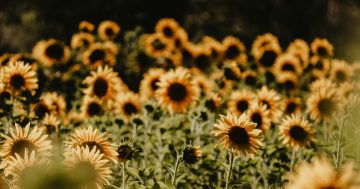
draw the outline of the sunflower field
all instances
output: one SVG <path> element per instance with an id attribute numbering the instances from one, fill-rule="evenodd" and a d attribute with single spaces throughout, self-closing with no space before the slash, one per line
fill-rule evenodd
<path id="1" fill-rule="evenodd" d="M 0 55 L 0 189 L 202 189 L 282 189 L 360 189 L 360 127 L 360 77 L 360 64 L 355 61 L 348 61 L 335 55 L 335 46 L 327 38 L 317 37 L 309 41 L 295 37 L 284 47 L 280 37 L 270 33 L 258 34 L 248 47 L 241 38 L 231 34 L 219 39 L 203 32 L 197 41 L 191 38 L 192 34 L 175 19 L 170 17 L 159 19 L 149 33 L 138 27 L 125 31 L 117 21 L 104 20 L 97 24 L 85 20 L 80 22 L 68 41 L 54 37 L 44 38 L 33 45 L 30 52 L 5 52 Z"/>

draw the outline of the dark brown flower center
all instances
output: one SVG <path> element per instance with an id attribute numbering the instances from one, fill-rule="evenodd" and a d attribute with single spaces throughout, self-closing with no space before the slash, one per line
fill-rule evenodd
<path id="1" fill-rule="evenodd" d="M 93 51 L 92 52 L 89 57 L 90 61 L 90 63 L 94 63 L 96 62 L 104 59 L 106 54 L 104 51 L 105 50 L 100 49 L 96 49 Z"/>
<path id="2" fill-rule="evenodd" d="M 34 150 L 36 149 L 35 145 L 31 142 L 27 140 L 21 139 L 19 140 L 14 142 L 13 147 L 12 145 L 10 153 L 12 156 L 16 156 L 14 155 L 17 154 L 22 157 L 24 157 L 25 153 L 25 149 L 27 149 L 28 154 L 29 153 Z"/>
<path id="3" fill-rule="evenodd" d="M 93 93 L 98 97 L 104 97 L 106 94 L 108 90 L 108 82 L 103 78 L 97 78 L 94 83 L 93 89 Z"/>
<path id="4" fill-rule="evenodd" d="M 271 106 L 269 101 L 265 100 L 261 100 L 261 103 L 265 105 L 266 105 L 267 109 L 271 109 Z"/>
<path id="5" fill-rule="evenodd" d="M 308 136 L 308 134 L 304 129 L 303 127 L 296 125 L 293 126 L 292 125 L 289 131 L 289 134 L 291 138 L 297 141 L 303 142 L 307 140 Z"/>
<path id="6" fill-rule="evenodd" d="M 282 71 L 286 71 L 295 72 L 295 68 L 294 65 L 293 65 L 290 63 L 286 63 L 282 66 L 281 70 L 282 68 Z"/>
<path id="7" fill-rule="evenodd" d="M 256 84 L 256 77 L 253 76 L 253 75 L 249 75 L 245 77 L 245 84 L 248 85 L 252 86 Z"/>
<path id="8" fill-rule="evenodd" d="M 110 38 L 112 38 L 113 37 L 115 33 L 113 29 L 109 27 L 105 29 L 105 35 Z"/>
<path id="9" fill-rule="evenodd" d="M 173 36 L 174 32 L 170 27 L 164 27 L 163 30 L 164 35 L 169 38 Z"/>
<path id="10" fill-rule="evenodd" d="M 295 111 L 298 105 L 296 103 L 292 102 L 291 102 L 287 104 L 285 112 L 287 114 L 295 113 Z"/>
<path id="11" fill-rule="evenodd" d="M 91 116 L 101 115 L 103 110 L 102 109 L 101 105 L 95 102 L 91 102 L 88 106 L 87 111 L 88 115 Z"/>
<path id="12" fill-rule="evenodd" d="M 314 68 L 315 66 L 315 69 L 322 70 L 324 68 L 323 61 L 320 61 L 320 60 L 315 64 Z"/>
<path id="13" fill-rule="evenodd" d="M 335 101 L 331 99 L 321 99 L 318 104 L 318 109 L 320 113 L 326 116 L 331 116 L 335 111 L 337 107 L 337 105 Z"/>
<path id="14" fill-rule="evenodd" d="M 270 51 L 265 51 L 261 58 L 260 59 L 260 63 L 265 67 L 271 67 L 274 63 L 277 56 L 277 54 L 272 50 L 268 50 Z"/>
<path id="15" fill-rule="evenodd" d="M 10 82 L 11 86 L 15 88 L 16 89 L 20 89 L 25 86 L 25 77 L 24 79 L 23 75 L 19 74 L 15 74 L 10 77 Z"/>
<path id="16" fill-rule="evenodd" d="M 50 124 L 46 125 L 45 124 L 46 132 L 46 133 L 50 135 L 54 133 L 55 133 L 56 129 L 57 128 L 53 125 L 48 125 Z"/>
<path id="17" fill-rule="evenodd" d="M 127 145 L 120 145 L 122 146 L 118 147 L 117 152 L 118 152 L 118 156 L 117 156 L 120 162 L 123 162 L 128 160 L 132 158 L 133 151 L 131 147 Z"/>
<path id="18" fill-rule="evenodd" d="M 166 47 L 167 46 L 158 39 L 155 39 L 151 44 L 154 48 L 156 50 L 160 51 L 165 49 Z"/>
<path id="19" fill-rule="evenodd" d="M 126 102 L 128 103 L 125 103 L 123 107 L 125 114 L 130 115 L 137 113 L 138 111 L 137 107 L 132 103 L 130 102 Z"/>
<path id="20" fill-rule="evenodd" d="M 246 100 L 241 100 L 236 103 L 236 107 L 239 112 L 244 112 L 248 109 L 249 105 L 248 101 Z"/>
<path id="21" fill-rule="evenodd" d="M 340 70 L 338 70 L 335 75 L 336 75 L 336 80 L 340 82 L 342 82 L 346 81 L 347 77 L 346 73 L 344 71 Z"/>
<path id="22" fill-rule="evenodd" d="M 320 56 L 325 57 L 323 56 L 328 56 L 328 52 L 326 48 L 324 47 L 318 47 L 317 52 Z"/>
<path id="23" fill-rule="evenodd" d="M 211 100 L 206 100 L 205 103 L 205 107 L 212 111 L 215 111 L 216 110 L 216 106 L 214 100 L 213 100 L 209 99 Z"/>
<path id="24" fill-rule="evenodd" d="M 40 102 L 34 107 L 36 108 L 34 108 L 36 116 L 40 119 L 41 119 L 48 113 L 50 113 L 50 110 L 49 109 L 44 103 Z"/>
<path id="25" fill-rule="evenodd" d="M 154 91 L 156 91 L 158 89 L 157 82 L 159 82 L 159 78 L 156 78 L 152 80 L 150 84 L 151 85 L 151 89 Z"/>
<path id="26" fill-rule="evenodd" d="M 243 128 L 239 126 L 233 126 L 230 130 L 228 134 L 229 140 L 233 143 L 237 145 L 249 145 L 250 141 L 248 140 L 250 139 L 248 134 L 245 128 Z"/>
<path id="27" fill-rule="evenodd" d="M 97 177 L 98 174 L 94 165 L 89 162 L 85 161 L 81 161 L 80 163 L 79 161 L 71 172 L 72 173 L 75 175 L 73 176 L 80 177 L 76 179 L 81 183 L 89 183 L 93 182 L 97 179 L 98 175 Z M 90 185 L 88 184 L 87 184 L 88 186 Z M 94 187 L 96 186 L 91 186 Z"/>
<path id="28" fill-rule="evenodd" d="M 96 149 L 100 151 L 100 153 L 104 153 L 103 149 L 101 145 L 94 141 L 85 141 L 87 142 L 83 142 L 81 145 L 81 147 L 83 147 L 88 146 L 91 151 L 95 146 Z"/>
<path id="29" fill-rule="evenodd" d="M 185 163 L 189 164 L 193 164 L 197 162 L 199 158 L 199 157 L 195 148 L 187 148 L 183 150 L 183 159 Z"/>
<path id="30" fill-rule="evenodd" d="M 240 52 L 240 48 L 239 50 L 238 46 L 234 45 L 231 45 L 226 49 L 225 54 L 225 58 L 228 59 L 234 59 L 239 56 Z"/>
<path id="31" fill-rule="evenodd" d="M 49 57 L 57 60 L 61 60 L 64 56 L 65 52 L 64 54 L 64 47 L 60 44 L 56 43 L 54 44 L 53 44 L 47 47 L 45 51 L 45 54 Z"/>
<path id="32" fill-rule="evenodd" d="M 168 95 L 170 99 L 176 102 L 180 102 L 184 100 L 188 94 L 188 92 L 186 88 L 183 84 L 175 82 L 175 83 L 170 84 L 170 85 L 168 89 Z"/>
<path id="33" fill-rule="evenodd" d="M 283 85 L 286 90 L 291 90 L 295 89 L 295 85 L 296 86 L 294 82 L 291 80 L 285 80 L 287 81 L 283 82 Z"/>
<path id="34" fill-rule="evenodd" d="M 262 125 L 263 120 L 261 114 L 258 112 L 256 112 L 252 114 L 251 117 L 251 121 L 257 124 L 256 128 L 259 129 L 263 126 Z"/>
<path id="35" fill-rule="evenodd" d="M 200 70 L 204 70 L 208 68 L 209 68 L 210 64 L 210 58 L 207 56 L 203 54 L 202 54 L 198 56 L 197 56 L 194 61 L 195 62 L 195 66 L 199 68 Z"/>

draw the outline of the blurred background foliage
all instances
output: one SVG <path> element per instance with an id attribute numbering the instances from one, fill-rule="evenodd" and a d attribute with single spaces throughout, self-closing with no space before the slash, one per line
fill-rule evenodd
<path id="1" fill-rule="evenodd" d="M 227 35 L 237 35 L 245 44 L 249 50 L 252 42 L 260 33 L 271 32 L 278 36 L 283 47 L 295 38 L 302 38 L 309 42 L 318 36 L 328 38 L 335 46 L 336 56 L 352 61 L 360 59 L 359 47 L 360 39 L 360 0 L 315 0 L 311 1 L 283 0 L 260 0 L 256 1 L 236 0 L 111 0 L 104 1 L 100 0 L 33 0 L 29 1 L 23 0 L 1 0 L 0 7 L 0 52 L 9 52 L 30 51 L 35 42 L 41 39 L 54 37 L 65 41 L 69 41 L 72 33 L 76 32 L 78 23 L 83 20 L 87 20 L 97 24 L 106 19 L 117 21 L 122 26 L 122 31 L 131 30 L 140 25 L 145 32 L 152 32 L 154 26 L 158 19 L 165 17 L 170 17 L 174 18 L 187 29 L 192 40 L 197 41 L 202 35 L 207 34 L 220 39 Z"/>

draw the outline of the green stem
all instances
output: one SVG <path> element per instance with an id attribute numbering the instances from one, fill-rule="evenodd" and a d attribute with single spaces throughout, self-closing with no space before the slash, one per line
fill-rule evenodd
<path id="1" fill-rule="evenodd" d="M 336 161 L 335 166 L 336 164 L 336 169 L 338 169 L 340 164 L 341 156 L 340 158 L 341 154 L 341 142 L 343 130 L 343 127 L 345 123 L 346 116 L 344 116 L 341 120 L 339 131 L 337 143 L 336 156 Z"/>
<path id="2" fill-rule="evenodd" d="M 127 189 L 125 188 L 126 184 L 126 177 L 125 179 L 126 175 L 126 162 L 123 162 L 122 165 L 122 189 Z"/>
<path id="3" fill-rule="evenodd" d="M 180 158 L 178 154 L 177 157 L 175 165 L 174 172 L 172 180 L 172 185 L 175 186 L 176 189 L 176 181 L 177 173 L 179 168 L 180 162 Z"/>
<path id="4" fill-rule="evenodd" d="M 296 154 L 296 150 L 294 150 L 293 149 L 291 158 L 290 171 L 294 170 L 293 169 L 293 167 L 295 162 Z"/>
<path id="5" fill-rule="evenodd" d="M 234 160 L 234 156 L 233 152 L 230 152 L 229 155 L 229 168 L 227 173 L 226 182 L 225 189 L 228 189 L 229 187 L 229 185 L 231 177 L 233 166 Z"/>

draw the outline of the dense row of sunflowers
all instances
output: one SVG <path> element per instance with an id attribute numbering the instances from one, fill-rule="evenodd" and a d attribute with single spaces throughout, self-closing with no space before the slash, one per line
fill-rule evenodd
<path id="1" fill-rule="evenodd" d="M 249 52 L 239 38 L 229 36 L 220 41 L 206 35 L 197 43 L 190 41 L 187 32 L 175 20 L 166 18 L 158 21 L 153 33 L 145 34 L 131 30 L 122 35 L 120 25 L 111 21 L 104 21 L 96 28 L 92 23 L 84 21 L 79 24 L 79 33 L 73 34 L 69 46 L 55 39 L 42 40 L 35 45 L 32 53 L 4 54 L 0 57 L 0 107 L 2 142 L 0 153 L 2 188 L 44 189 L 49 188 L 254 188 L 322 189 L 327 188 L 345 189 L 360 188 L 360 178 L 355 170 L 359 165 L 360 146 L 358 142 L 343 139 L 356 136 L 360 101 L 357 95 L 360 87 L 356 77 L 360 72 L 360 65 L 335 58 L 332 44 L 325 39 L 317 38 L 309 44 L 304 40 L 296 39 L 284 50 L 276 37 L 269 33 L 257 36 Z M 139 83 L 131 75 L 142 76 Z"/>

